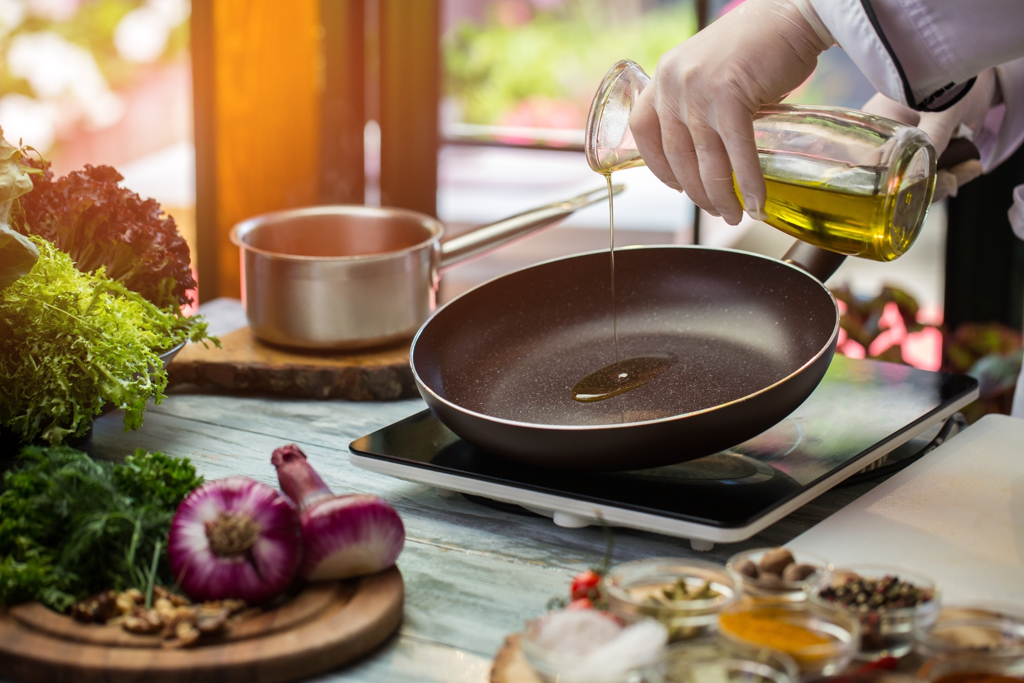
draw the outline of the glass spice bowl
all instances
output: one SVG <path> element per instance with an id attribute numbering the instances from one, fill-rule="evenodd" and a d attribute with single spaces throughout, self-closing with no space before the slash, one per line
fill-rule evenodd
<path id="1" fill-rule="evenodd" d="M 794 660 L 783 653 L 757 647 L 750 647 L 729 641 L 719 636 L 708 636 L 668 646 L 658 661 L 642 670 L 639 683 L 702 683 L 707 680 L 752 683 L 796 683 L 799 679 L 799 668 Z"/>
<path id="2" fill-rule="evenodd" d="M 936 621 L 940 607 L 940 591 L 938 586 L 931 578 L 897 567 L 878 565 L 855 565 L 819 574 L 808 588 L 809 599 L 812 604 L 836 607 L 856 616 L 860 623 L 861 640 L 857 659 L 863 661 L 875 661 L 884 657 L 902 657 L 912 650 L 914 641 L 913 632 L 915 628 L 926 628 Z M 867 596 L 863 603 L 857 601 L 855 606 L 847 606 L 826 597 L 829 591 L 856 590 L 858 579 L 876 582 L 887 577 L 895 577 L 927 596 L 914 606 L 876 608 L 871 605 L 871 598 Z"/>
<path id="3" fill-rule="evenodd" d="M 755 548 L 738 553 L 729 558 L 725 567 L 741 585 L 743 594 L 751 597 L 758 601 L 771 602 L 801 602 L 807 599 L 807 587 L 816 574 L 834 569 L 833 565 L 823 558 L 814 554 L 788 548 Z M 751 577 L 744 569 L 745 565 L 759 567 L 766 555 L 780 550 L 788 550 L 794 560 L 793 564 L 814 569 L 815 573 L 796 580 L 776 580 L 772 577 L 766 580 L 761 580 Z"/>
<path id="4" fill-rule="evenodd" d="M 984 659 L 957 658 L 943 661 L 937 660 L 930 660 L 922 666 L 917 675 L 919 681 L 926 681 L 930 683 L 968 683 L 972 681 L 983 681 L 987 683 L 1012 683 L 1024 680 L 1019 661 L 1016 666 Z"/>
<path id="5" fill-rule="evenodd" d="M 654 618 L 668 629 L 670 643 L 714 633 L 718 619 L 718 613 L 736 601 L 741 591 L 736 579 L 719 565 L 699 560 L 668 558 L 651 558 L 626 563 L 612 567 L 603 581 L 603 590 L 611 613 L 630 623 L 642 618 Z M 683 590 L 692 598 L 683 598 Z"/>
<path id="6" fill-rule="evenodd" d="M 546 683 L 633 683 L 638 675 L 638 670 L 658 660 L 667 642 L 667 633 L 664 625 L 649 619 L 641 620 L 625 627 L 614 615 L 589 609 L 550 612 L 527 623 L 519 638 L 520 648 L 529 667 Z M 560 625 L 554 626 L 551 619 L 560 619 Z M 554 634 L 548 629 L 553 627 L 560 633 Z"/>
<path id="7" fill-rule="evenodd" d="M 920 683 L 919 679 L 909 674 L 889 671 L 874 671 L 856 672 L 826 676 L 803 681 L 803 683 Z"/>
<path id="8" fill-rule="evenodd" d="M 963 608 L 943 608 L 935 623 L 914 629 L 914 650 L 925 662 L 926 669 L 943 662 L 965 662 L 973 665 L 991 665 L 994 671 L 1021 676 L 1024 672 L 1024 620 L 1016 616 L 987 610 Z"/>
<path id="9" fill-rule="evenodd" d="M 722 638 L 742 646 L 764 648 L 781 652 L 795 660 L 802 675 L 828 675 L 842 671 L 856 654 L 860 638 L 859 620 L 852 614 L 829 605 L 819 605 L 806 601 L 802 603 L 784 602 L 763 603 L 745 596 L 720 614 L 719 632 Z M 812 643 L 802 642 L 810 639 L 818 641 Z"/>

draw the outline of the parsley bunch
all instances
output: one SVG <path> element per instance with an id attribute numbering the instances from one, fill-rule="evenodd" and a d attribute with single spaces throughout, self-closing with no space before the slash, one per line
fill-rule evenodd
<path id="1" fill-rule="evenodd" d="M 139 428 L 147 401 L 163 399 L 168 377 L 158 354 L 188 340 L 201 341 L 206 338 L 206 322 L 181 316 L 174 305 L 162 309 L 120 283 L 107 278 L 102 267 L 92 274 L 79 272 L 69 256 L 41 237 L 30 236 L 41 256 L 30 272 L 0 291 L 0 425 L 11 430 L 27 442 L 40 437 L 53 445 L 70 436 L 82 436 L 108 403 L 125 410 L 125 430 Z"/>
<path id="2" fill-rule="evenodd" d="M 172 582 L 166 558 L 167 532 L 178 505 L 190 492 L 204 482 L 188 459 L 173 458 L 158 452 L 138 450 L 121 464 L 93 460 L 83 452 L 62 446 L 44 448 L 29 447 L 20 452 L 21 466 L 4 474 L 5 491 L 0 495 L 0 606 L 35 599 L 61 612 L 87 596 L 109 589 L 122 590 L 133 587 L 144 592 L 150 582 L 167 585 Z"/>

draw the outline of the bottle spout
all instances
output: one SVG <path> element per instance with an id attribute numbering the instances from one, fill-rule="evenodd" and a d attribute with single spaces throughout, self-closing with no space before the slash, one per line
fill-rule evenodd
<path id="1" fill-rule="evenodd" d="M 644 165 L 629 126 L 630 114 L 640 94 L 651 80 L 638 64 L 629 60 L 621 60 L 612 66 L 602 81 L 591 106 L 586 127 L 585 142 L 585 152 L 588 163 L 594 171 L 606 175 L 614 171 Z"/>

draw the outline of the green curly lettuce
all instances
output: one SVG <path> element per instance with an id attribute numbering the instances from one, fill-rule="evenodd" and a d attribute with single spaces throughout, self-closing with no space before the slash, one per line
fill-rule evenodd
<path id="1" fill-rule="evenodd" d="M 162 401 L 168 378 L 159 354 L 187 341 L 199 342 L 208 338 L 205 321 L 181 316 L 174 305 L 162 309 L 105 275 L 103 267 L 91 274 L 79 272 L 69 256 L 41 237 L 29 237 L 41 255 L 31 272 L 0 291 L 0 425 L 29 441 L 40 438 L 54 445 L 71 436 L 84 436 L 91 423 L 109 403 L 124 410 L 125 430 L 140 428 L 147 401 Z"/>

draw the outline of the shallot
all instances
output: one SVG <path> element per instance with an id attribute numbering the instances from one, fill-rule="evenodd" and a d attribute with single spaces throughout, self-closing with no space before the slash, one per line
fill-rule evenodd
<path id="1" fill-rule="evenodd" d="M 299 507 L 305 553 L 299 575 L 311 580 L 342 579 L 380 571 L 393 565 L 402 550 L 405 537 L 404 527 L 398 514 L 387 502 L 373 495 L 359 494 L 335 496 L 309 464 L 304 453 L 294 443 L 274 450 L 271 462 L 277 467 L 280 487 Z"/>
<path id="2" fill-rule="evenodd" d="M 257 604 L 273 598 L 288 587 L 296 575 L 302 555 L 302 540 L 298 514 L 291 501 L 270 486 L 242 477 L 230 477 L 209 482 L 193 491 L 180 505 L 171 524 L 168 542 L 168 555 L 172 572 L 182 590 L 195 601 L 238 599 Z"/>

